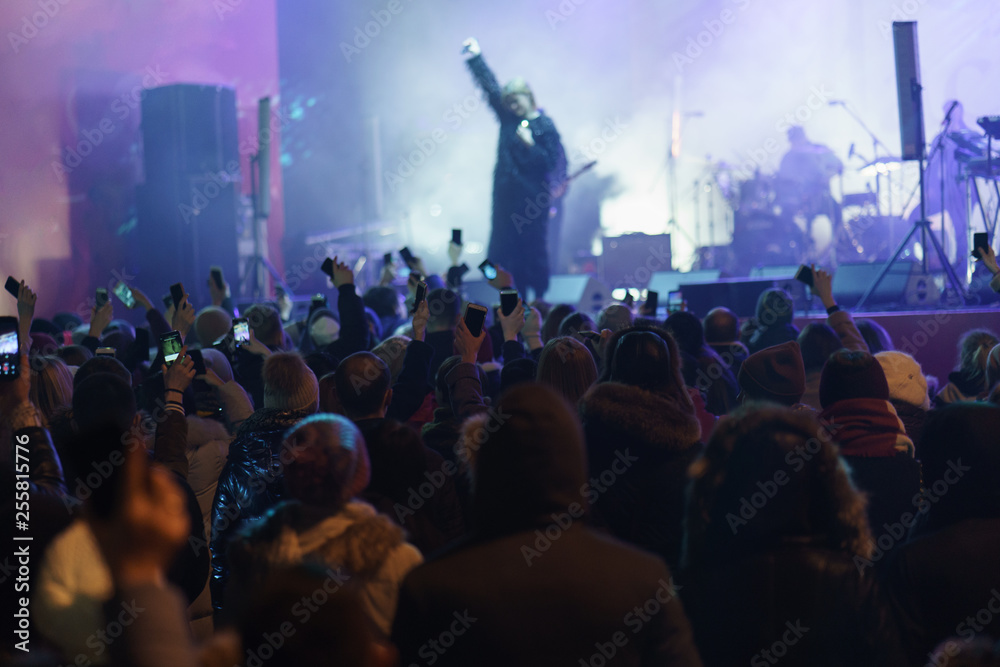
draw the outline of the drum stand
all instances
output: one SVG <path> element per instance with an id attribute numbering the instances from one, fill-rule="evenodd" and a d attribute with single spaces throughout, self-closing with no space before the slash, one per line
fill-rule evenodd
<path id="1" fill-rule="evenodd" d="M 924 147 L 921 142 L 919 153 L 921 157 L 918 161 L 919 169 L 920 219 L 914 223 L 910 230 L 897 247 L 872 284 L 861 297 L 853 310 L 860 311 L 867 300 L 876 290 L 916 233 L 920 231 L 922 274 L 928 275 L 928 257 L 927 242 L 928 236 L 948 279 L 964 307 L 968 302 L 966 292 L 954 269 L 948 260 L 940 242 L 934 234 L 929 221 L 926 216 L 925 185 L 925 168 Z M 911 83 L 917 117 L 923 119 L 922 98 L 922 86 L 915 81 Z M 942 233 L 944 228 L 942 212 Z M 937 148 L 942 147 L 939 140 Z"/>

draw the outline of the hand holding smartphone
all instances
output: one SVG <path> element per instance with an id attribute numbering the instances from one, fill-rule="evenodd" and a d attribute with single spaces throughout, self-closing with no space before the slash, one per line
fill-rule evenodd
<path id="1" fill-rule="evenodd" d="M 122 281 L 118 281 L 113 291 L 117 298 L 119 298 L 126 307 L 130 309 L 135 307 L 136 301 L 131 289 Z"/>
<path id="2" fill-rule="evenodd" d="M 517 290 L 500 290 L 501 310 L 504 316 L 508 316 L 512 314 L 516 308 L 520 297 Z"/>
<path id="3" fill-rule="evenodd" d="M 416 313 L 421 303 L 426 300 L 428 284 L 422 280 L 417 283 L 415 295 L 411 314 Z"/>
<path id="4" fill-rule="evenodd" d="M 19 297 L 19 288 L 20 284 L 18 280 L 11 276 L 9 276 L 5 284 L 5 288 L 15 299 Z"/>
<path id="5" fill-rule="evenodd" d="M 20 343 L 18 329 L 18 319 L 14 317 L 0 317 L 0 381 L 12 381 L 18 378 L 21 369 L 20 360 Z"/>
<path id="6" fill-rule="evenodd" d="M 109 300 L 109 294 L 107 288 L 99 288 L 96 290 L 95 301 L 95 306 L 97 310 L 100 310 L 103 306 L 107 304 Z"/>
<path id="7" fill-rule="evenodd" d="M 165 364 L 169 367 L 176 361 L 183 346 L 183 342 L 179 331 L 170 331 L 160 336 L 160 350 L 163 356 Z"/>
<path id="8" fill-rule="evenodd" d="M 979 233 L 975 233 L 973 237 L 973 246 L 972 257 L 976 259 L 981 259 L 980 253 L 977 251 L 982 250 L 985 255 L 988 251 L 989 246 L 988 233 L 984 232 Z"/>
<path id="9" fill-rule="evenodd" d="M 798 269 L 794 277 L 798 281 L 812 288 L 814 285 L 814 277 L 812 269 L 808 266 L 803 264 Z"/>
<path id="10" fill-rule="evenodd" d="M 250 343 L 250 334 L 248 322 L 246 318 L 233 319 L 233 330 L 235 343 L 237 347 L 242 347 Z"/>
<path id="11" fill-rule="evenodd" d="M 170 288 L 170 292 L 173 304 L 175 308 L 180 306 L 179 305 L 184 298 L 186 294 L 183 284 L 179 282 L 174 284 Z"/>
<path id="12" fill-rule="evenodd" d="M 473 337 L 479 337 L 483 330 L 488 310 L 486 307 L 478 304 L 469 303 L 466 308 L 464 319 L 466 326 Z"/>
<path id="13" fill-rule="evenodd" d="M 497 275 L 497 270 L 495 265 L 488 259 L 485 259 L 478 267 L 482 272 L 484 276 L 488 281 L 496 279 Z"/>

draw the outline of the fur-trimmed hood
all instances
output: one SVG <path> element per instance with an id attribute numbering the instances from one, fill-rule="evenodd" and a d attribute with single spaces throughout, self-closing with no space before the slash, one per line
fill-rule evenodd
<path id="1" fill-rule="evenodd" d="M 594 385 L 584 396 L 580 404 L 580 415 L 587 435 L 600 431 L 616 431 L 630 446 L 676 452 L 688 451 L 701 440 L 701 427 L 689 400 L 682 402 L 668 395 L 653 393 L 640 388 L 615 382 L 605 382 Z"/>
<path id="2" fill-rule="evenodd" d="M 296 565 L 306 561 L 317 560 L 327 564 L 335 563 L 364 578 L 372 577 L 405 541 L 402 529 L 367 503 L 355 500 L 347 504 L 337 513 L 325 515 L 315 508 L 305 506 L 295 501 L 284 502 L 272 509 L 260 521 L 250 525 L 244 533 L 236 538 L 230 550 L 231 565 L 235 573 L 245 574 L 252 581 L 276 568 Z"/>

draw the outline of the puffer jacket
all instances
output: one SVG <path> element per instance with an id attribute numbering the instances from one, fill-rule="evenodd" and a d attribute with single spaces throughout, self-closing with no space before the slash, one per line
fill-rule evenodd
<path id="1" fill-rule="evenodd" d="M 332 577 L 345 579 L 360 578 L 363 604 L 370 617 L 385 634 L 389 633 L 396 608 L 400 586 L 405 576 L 424 560 L 419 551 L 404 540 L 402 529 L 367 503 L 355 500 L 336 512 L 291 501 L 282 503 L 268 512 L 263 519 L 252 524 L 232 542 L 229 555 L 232 563 L 233 581 L 239 583 L 240 592 L 252 591 L 267 574 L 277 568 L 294 566 L 304 562 L 318 563 L 329 570 Z"/>
<path id="2" fill-rule="evenodd" d="M 301 412 L 264 408 L 253 413 L 239 428 L 229 448 L 228 459 L 219 478 L 212 509 L 211 549 L 212 553 L 212 600 L 216 612 L 221 611 L 228 575 L 226 548 L 231 537 L 245 523 L 260 518 L 283 498 L 284 490 L 281 463 L 279 457 L 283 440 L 288 430 L 307 415 Z"/>
<path id="3" fill-rule="evenodd" d="M 595 524 L 609 529 L 616 537 L 658 554 L 674 569 L 679 562 L 687 468 L 701 450 L 700 442 L 702 429 L 692 406 L 670 397 L 616 382 L 606 382 L 593 386 L 581 401 L 580 410 L 589 461 L 588 495 Z"/>

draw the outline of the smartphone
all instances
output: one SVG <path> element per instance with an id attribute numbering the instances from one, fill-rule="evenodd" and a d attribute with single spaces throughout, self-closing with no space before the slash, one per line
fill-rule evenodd
<path id="1" fill-rule="evenodd" d="M 814 283 L 813 280 L 813 271 L 809 266 L 802 264 L 798 269 L 794 277 L 795 279 L 812 288 Z"/>
<path id="2" fill-rule="evenodd" d="M 647 290 L 647 295 L 645 303 L 645 311 L 651 313 L 655 318 L 658 308 L 658 291 Z"/>
<path id="3" fill-rule="evenodd" d="M 972 256 L 979 260 L 979 256 L 976 251 L 981 248 L 985 251 L 989 246 L 988 233 L 983 232 L 973 234 L 973 249 Z M 11 279 L 8 279 L 8 285 L 9 283 Z"/>
<path id="4" fill-rule="evenodd" d="M 173 304 L 173 297 L 169 294 L 165 294 L 167 295 L 163 295 L 162 300 L 166 309 L 172 308 Z"/>
<path id="5" fill-rule="evenodd" d="M 501 311 L 504 316 L 508 316 L 516 309 L 519 298 L 519 293 L 515 290 L 500 290 L 500 299 Z"/>
<path id="6" fill-rule="evenodd" d="M 224 284 L 223 271 L 220 266 L 212 266 L 210 269 L 210 275 L 216 286 L 220 290 L 224 290 Z"/>
<path id="7" fill-rule="evenodd" d="M 405 263 L 408 265 L 415 259 L 408 247 L 403 247 L 399 252 L 399 254 Z"/>
<path id="8" fill-rule="evenodd" d="M 188 354 L 191 358 L 197 375 L 204 375 L 206 372 L 206 368 L 201 349 L 194 348 L 188 351 Z"/>
<path id="9" fill-rule="evenodd" d="M 327 297 L 322 294 L 316 294 L 311 298 L 309 312 L 310 317 L 314 311 L 321 308 L 326 308 L 328 305 Z"/>
<path id="10" fill-rule="evenodd" d="M 95 356 L 103 356 L 116 357 L 116 349 L 112 347 L 98 347 L 95 352 Z"/>
<path id="11" fill-rule="evenodd" d="M 182 283 L 178 282 L 170 287 L 170 291 L 172 299 L 173 304 L 176 306 L 181 303 L 185 296 L 185 291 Z"/>
<path id="12" fill-rule="evenodd" d="M 383 256 L 383 266 L 385 267 L 392 266 L 393 261 L 392 260 L 392 253 L 385 253 Z"/>
<path id="13" fill-rule="evenodd" d="M 332 258 L 328 257 L 322 262 L 321 268 L 322 272 L 329 276 L 332 282 L 333 279 L 334 263 Z"/>
<path id="14" fill-rule="evenodd" d="M 10 294 L 16 298 L 18 298 L 19 294 L 19 286 L 20 284 L 18 280 L 11 276 L 9 276 L 5 284 L 5 288 Z"/>
<path id="15" fill-rule="evenodd" d="M 246 318 L 233 319 L 233 330 L 235 342 L 238 347 L 242 347 L 249 343 L 250 338 L 248 322 Z"/>
<path id="16" fill-rule="evenodd" d="M 160 350 L 163 356 L 165 364 L 169 366 L 176 361 L 183 346 L 183 342 L 178 331 L 171 331 L 160 336 Z"/>
<path id="17" fill-rule="evenodd" d="M 497 276 L 497 272 L 496 267 L 488 258 L 480 264 L 478 268 L 480 269 L 487 280 L 494 280 Z"/>
<path id="18" fill-rule="evenodd" d="M 131 289 L 123 282 L 119 281 L 113 289 L 114 294 L 118 297 L 127 308 L 131 309 L 137 304 Z"/>
<path id="19" fill-rule="evenodd" d="M 417 283 L 412 312 L 415 313 L 423 301 L 425 301 L 427 293 L 427 283 L 421 280 Z"/>
<path id="20" fill-rule="evenodd" d="M 109 296 L 107 288 L 99 288 L 96 290 L 95 301 L 95 305 L 97 309 L 103 308 L 102 307 L 109 302 Z"/>
<path id="21" fill-rule="evenodd" d="M 16 379 L 20 372 L 20 344 L 18 330 L 18 321 L 16 317 L 0 317 L 0 381 L 10 381 Z"/>
<path id="22" fill-rule="evenodd" d="M 451 242 L 457 245 L 462 246 L 462 229 L 452 229 L 452 235 Z"/>
<path id="23" fill-rule="evenodd" d="M 672 314 L 675 312 L 680 312 L 684 306 L 683 295 L 681 291 L 673 291 L 668 293 L 668 301 L 667 306 L 668 314 Z"/>
<path id="24" fill-rule="evenodd" d="M 464 320 L 471 334 L 476 337 L 480 335 L 483 329 L 488 311 L 487 307 L 477 304 L 469 303 L 466 308 Z"/>

